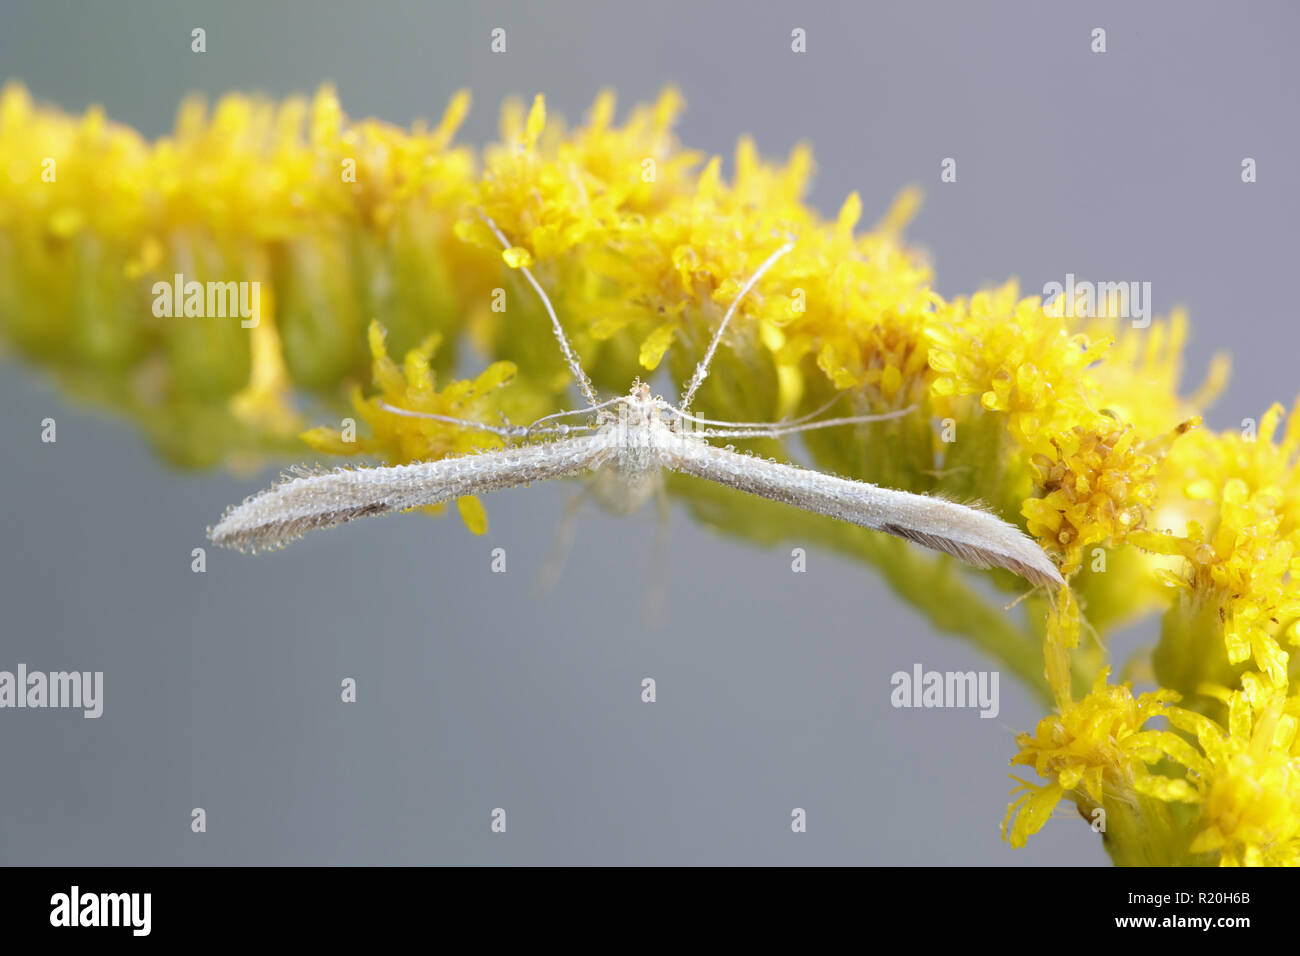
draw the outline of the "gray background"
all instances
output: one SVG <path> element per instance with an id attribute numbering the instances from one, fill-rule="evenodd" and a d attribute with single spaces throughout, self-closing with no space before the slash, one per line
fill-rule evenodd
<path id="1" fill-rule="evenodd" d="M 0 711 L 0 862 L 48 864 L 237 863 L 1106 863 L 1098 838 L 1066 810 L 1019 854 L 998 840 L 1013 732 L 1032 727 L 1041 709 L 1007 677 L 996 721 L 965 711 L 892 710 L 887 677 L 918 662 L 941 671 L 989 667 L 964 644 L 935 634 L 864 569 L 813 550 L 807 575 L 790 574 L 788 550 L 755 551 L 673 516 L 667 627 L 649 630 L 641 613 L 654 516 L 619 520 L 586 511 L 564 578 L 550 597 L 533 596 L 533 576 L 555 533 L 567 489 L 541 487 L 488 499 L 492 532 L 475 540 L 454 519 L 363 522 L 261 559 L 211 552 L 207 575 L 191 574 L 189 553 L 221 510 L 270 478 L 173 474 L 154 460 L 131 427 L 67 403 L 38 375 L 7 360 L 1 377 L 0 668 L 105 670 L 106 710 L 98 721 L 59 711 Z M 83 3 L 6 1 L 0 9 L 0 78 L 22 78 L 37 97 L 76 111 L 93 102 L 152 136 L 165 131 L 186 91 L 260 90 L 279 96 L 336 81 L 347 112 L 402 123 L 439 114 L 454 88 L 472 87 L 476 105 L 463 137 L 477 144 L 493 133 L 502 96 L 545 91 L 551 108 L 576 119 L 604 84 L 629 105 L 676 81 L 690 104 L 679 132 L 687 145 L 730 156 L 737 135 L 750 131 L 768 156 L 811 139 L 820 164 L 813 200 L 829 215 L 856 188 L 871 222 L 907 182 L 925 185 L 928 200 L 909 233 L 932 249 L 944 295 L 1018 275 L 1028 290 L 1065 275 L 1152 281 L 1159 313 L 1180 302 L 1192 308 L 1191 378 L 1219 348 L 1236 354 L 1234 383 L 1209 419 L 1221 428 L 1294 396 L 1294 306 L 1280 281 L 1294 273 L 1297 228 L 1297 9 L 1291 4 L 556 3 Z M 489 29 L 507 27 L 509 54 L 488 54 Z M 938 184 L 941 157 L 958 157 L 959 183 Z M 492 547 L 508 549 L 510 573 L 487 573 Z M 1091 27 L 1107 27 L 1110 53 L 1089 53 Z M 358 678 L 360 703 L 339 703 L 342 677 Z M 789 53 L 791 27 L 808 29 L 808 54 Z M 39 443 L 39 421 L 58 418 L 58 444 Z M 1261 181 L 1243 186 L 1238 163 L 1255 156 Z M 659 703 L 640 703 L 641 677 L 658 679 Z M 189 30 L 207 28 L 208 53 L 189 53 Z M 789 832 L 793 806 L 809 810 L 807 834 Z M 489 813 L 506 807 L 509 833 L 489 833 Z M 189 832 L 193 806 L 208 810 L 208 833 Z"/>

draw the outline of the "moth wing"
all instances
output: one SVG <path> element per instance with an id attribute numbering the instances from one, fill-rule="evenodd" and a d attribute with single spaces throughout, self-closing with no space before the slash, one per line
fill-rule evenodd
<path id="1" fill-rule="evenodd" d="M 984 510 L 944 499 L 889 489 L 733 452 L 694 439 L 678 442 L 662 456 L 666 467 L 752 494 L 897 536 L 951 555 L 977 567 L 1003 567 L 1033 583 L 1064 586 L 1059 570 L 1038 544 L 1013 525 Z"/>

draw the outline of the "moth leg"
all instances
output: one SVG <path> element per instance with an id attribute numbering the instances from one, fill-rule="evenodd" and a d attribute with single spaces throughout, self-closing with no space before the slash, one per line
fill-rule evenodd
<path id="1" fill-rule="evenodd" d="M 644 617 L 647 627 L 652 630 L 661 630 L 665 623 L 668 598 L 668 550 L 670 531 L 671 508 L 665 484 L 660 481 L 655 494 L 655 513 L 656 525 L 652 541 L 651 565 L 647 576 L 644 600 Z"/>

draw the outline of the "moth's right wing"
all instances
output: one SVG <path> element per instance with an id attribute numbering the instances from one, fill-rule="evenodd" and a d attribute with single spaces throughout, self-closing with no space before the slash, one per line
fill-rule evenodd
<path id="1" fill-rule="evenodd" d="M 214 544 L 243 551 L 279 548 L 314 529 L 332 527 L 361 517 L 386 514 L 549 479 L 580 475 L 601 465 L 608 453 L 608 437 L 597 434 L 406 465 L 388 467 L 343 469 L 290 479 L 234 505 L 208 533 Z"/>
<path id="2" fill-rule="evenodd" d="M 1064 583 L 1059 571 L 1041 547 L 1023 532 L 987 511 L 937 497 L 893 490 L 741 454 L 698 441 L 680 441 L 663 455 L 664 466 L 740 490 L 903 538 L 952 555 L 977 567 L 1005 567 L 1031 582 L 1059 587 Z"/>

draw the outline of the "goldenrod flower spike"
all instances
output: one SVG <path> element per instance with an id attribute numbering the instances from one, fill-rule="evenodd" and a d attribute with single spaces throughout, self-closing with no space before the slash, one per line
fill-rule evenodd
<path id="1" fill-rule="evenodd" d="M 571 375 L 520 269 L 537 275 L 597 390 L 618 393 L 650 369 L 687 381 L 734 303 L 709 375 L 694 391 L 701 417 L 738 422 L 797 420 L 836 401 L 840 418 L 877 418 L 869 433 L 851 427 L 759 434 L 736 441 L 764 458 L 785 455 L 796 440 L 818 472 L 983 506 L 1027 531 L 1070 583 L 1051 599 L 1036 593 L 1011 610 L 987 597 L 961 566 L 900 541 L 685 477 L 666 488 L 709 524 L 760 544 L 824 545 L 872 566 L 936 628 L 967 638 L 1028 686 L 1052 712 L 1019 739 L 1015 761 L 1041 778 L 1020 783 L 1005 832 L 1019 846 L 1066 800 L 1082 812 L 1117 863 L 1296 863 L 1297 693 L 1292 681 L 1300 608 L 1300 415 L 1277 406 L 1225 433 L 1205 428 L 1201 414 L 1226 382 L 1227 360 L 1215 359 L 1198 388 L 1181 384 L 1186 311 L 1135 325 L 1105 301 L 1093 310 L 1023 294 L 1014 281 L 948 299 L 935 293 L 933 264 L 903 237 L 920 195 L 910 188 L 868 229 L 856 193 L 828 218 L 805 201 L 815 164 L 806 143 L 775 163 L 741 135 L 728 178 L 719 159 L 682 147 L 673 131 L 684 102 L 674 89 L 619 118 L 613 92 L 600 93 L 582 125 L 567 126 L 540 96 L 502 109 L 500 142 L 476 150 L 454 143 L 470 97 L 456 93 L 433 128 L 348 118 L 332 88 L 279 102 L 239 95 L 181 104 L 172 134 L 152 143 L 93 108 L 78 117 L 36 103 L 17 83 L 0 91 L 0 339 L 12 352 L 137 423 L 169 460 L 196 467 L 239 466 L 265 457 L 299 460 L 305 443 L 324 455 L 368 454 L 393 466 L 497 448 L 509 437 L 501 421 L 533 422 L 568 406 Z M 153 287 L 181 280 L 261 283 L 262 321 L 253 329 L 219 316 L 171 316 L 154 311 Z M 1157 637 L 1154 650 L 1125 663 L 1110 660 L 1108 633 L 1145 617 Z M 775 250 L 798 241 L 741 300 L 740 287 Z M 1107 677 L 1117 664 L 1155 685 L 1138 691 Z M 471 531 L 487 526 L 481 503 L 457 502 Z M 460 381 L 452 370 L 483 355 L 481 373 Z M 1013 594 L 1023 583 L 1000 570 L 990 580 Z M 513 243 L 505 252 L 479 214 L 489 217 Z M 320 425 L 298 438 L 302 408 Z"/>

